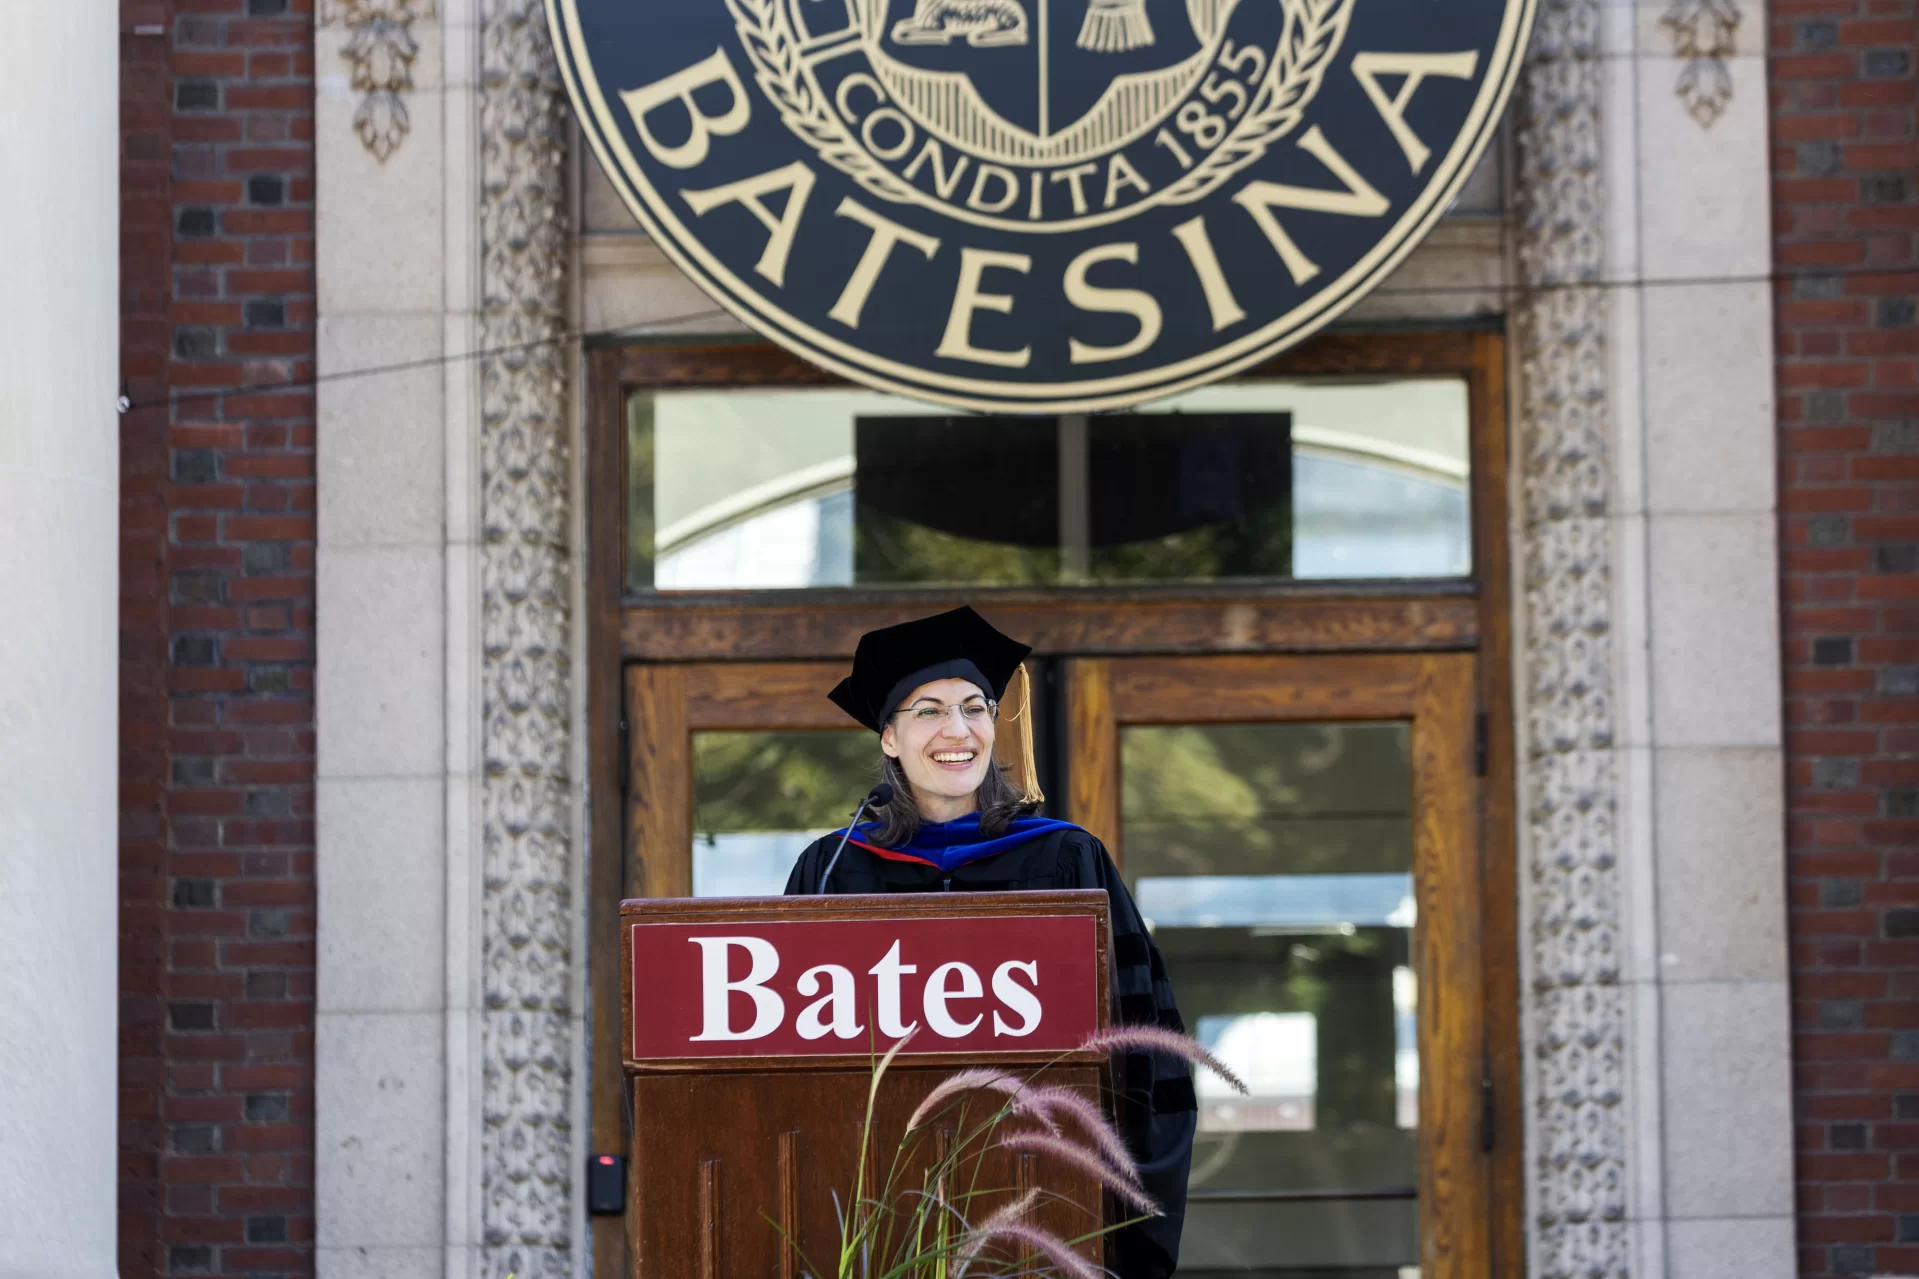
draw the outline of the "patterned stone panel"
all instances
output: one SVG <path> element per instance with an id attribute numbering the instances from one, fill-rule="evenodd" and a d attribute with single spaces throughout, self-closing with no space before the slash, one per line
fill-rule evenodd
<path id="1" fill-rule="evenodd" d="M 1625 999 L 1622 991 L 1615 682 L 1612 627 L 1611 530 L 1606 517 L 1612 480 L 1606 389 L 1602 190 L 1599 144 L 1601 73 L 1597 0 L 1550 0 L 1542 7 L 1516 106 L 1519 149 L 1518 260 L 1523 290 L 1515 314 L 1522 398 L 1516 456 L 1520 502 L 1523 642 L 1518 671 L 1526 707 L 1520 785 L 1528 852 L 1531 971 L 1527 1000 L 1532 1105 L 1533 1271 L 1544 1279 L 1611 1279 L 1629 1274 L 1625 1107 Z"/>
<path id="2" fill-rule="evenodd" d="M 482 345 L 491 352 L 481 369 L 484 886 L 482 958 L 486 1011 L 482 1027 L 484 1275 L 544 1279 L 572 1273 L 571 1001 L 574 929 L 571 746 L 569 459 L 565 373 L 565 119 L 557 71 L 538 0 L 484 0 L 482 43 Z"/>

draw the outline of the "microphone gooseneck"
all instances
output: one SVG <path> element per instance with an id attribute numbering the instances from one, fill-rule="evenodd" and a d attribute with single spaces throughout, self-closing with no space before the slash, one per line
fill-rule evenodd
<path id="1" fill-rule="evenodd" d="M 881 782 L 866 795 L 856 809 L 841 840 L 820 879 L 818 891 L 824 895 L 831 874 L 853 831 L 868 808 L 884 807 L 891 802 L 895 790 L 890 783 Z"/>

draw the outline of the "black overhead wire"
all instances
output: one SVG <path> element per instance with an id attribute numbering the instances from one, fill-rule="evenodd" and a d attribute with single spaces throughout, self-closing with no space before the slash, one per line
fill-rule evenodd
<path id="1" fill-rule="evenodd" d="M 727 316 L 725 309 L 716 307 L 603 330 L 563 332 L 544 338 L 355 369 L 331 371 L 311 377 L 169 393 L 165 398 L 135 401 L 122 396 L 121 414 L 200 401 L 312 389 L 322 385 L 395 373 L 442 367 L 454 363 L 505 357 L 552 347 L 584 342 L 616 341 L 624 337 L 641 337 L 661 327 L 695 323 Z M 697 336 L 682 331 L 672 334 L 677 337 Z M 730 333 L 712 335 L 731 337 Z"/>
<path id="2" fill-rule="evenodd" d="M 333 371 L 307 378 L 171 393 L 163 399 L 122 400 L 121 413 L 221 399 L 311 389 L 324 384 L 438 367 L 460 362 L 498 358 L 558 346 L 613 343 L 621 339 L 663 335 L 677 339 L 738 338 L 737 333 L 689 331 L 672 327 L 726 317 L 726 309 L 717 307 L 601 330 L 569 330 L 540 339 L 361 368 Z M 1876 267 L 1824 267 L 1760 273 L 1661 277 L 1599 278 L 1526 285 L 1502 283 L 1438 285 L 1384 285 L 1366 292 L 1364 299 L 1387 297 L 1497 296 L 1506 303 L 1551 293 L 1639 288 L 1672 288 L 1790 283 L 1855 279 L 1909 280 L 1919 284 L 1919 265 Z M 1449 317 L 1402 317 L 1409 320 L 1452 319 L 1467 323 L 1477 317 L 1465 315 Z M 1848 295 L 1867 302 L 1874 294 Z"/>

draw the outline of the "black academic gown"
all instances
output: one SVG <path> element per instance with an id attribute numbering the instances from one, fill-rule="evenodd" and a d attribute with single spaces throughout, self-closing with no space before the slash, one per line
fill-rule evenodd
<path id="1" fill-rule="evenodd" d="M 1113 936 L 1114 1024 L 1158 1026 L 1185 1032 L 1161 956 L 1107 851 L 1093 835 L 1077 827 L 1049 832 L 1025 844 L 944 872 L 932 865 L 886 860 L 849 843 L 834 869 L 829 892 L 848 894 L 901 892 L 1039 890 L 1102 888 L 1108 893 Z M 1161 1054 L 1117 1054 L 1113 1063 L 1118 1124 L 1138 1163 L 1145 1188 L 1166 1213 L 1108 1235 L 1106 1265 L 1121 1279 L 1166 1279 L 1176 1267 L 1197 1114 L 1190 1069 L 1182 1060 Z M 819 894 L 820 879 L 840 840 L 836 834 L 813 843 L 797 860 L 785 889 L 787 895 Z"/>

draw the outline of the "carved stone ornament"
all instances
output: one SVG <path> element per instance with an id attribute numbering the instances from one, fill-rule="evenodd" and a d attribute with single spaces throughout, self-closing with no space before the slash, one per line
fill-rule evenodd
<path id="1" fill-rule="evenodd" d="M 572 813 L 570 473 L 565 344 L 566 142 L 563 97 L 540 0 L 483 0 L 481 41 L 481 346 L 492 353 L 481 364 L 483 855 L 481 964 L 485 1009 L 481 1032 L 483 1274 L 490 1279 L 556 1279 L 573 1274 L 573 942 L 576 905 L 570 894 L 576 848 Z"/>
<path id="2" fill-rule="evenodd" d="M 1630 1272 L 1625 1114 L 1626 1004 L 1621 982 L 1621 915 L 1609 504 L 1613 475 L 1606 384 L 1606 302 L 1600 282 L 1604 231 L 1600 138 L 1602 79 L 1599 0 L 1544 0 L 1517 96 L 1517 257 L 1522 286 L 1513 316 L 1520 366 L 1520 421 L 1515 461 L 1519 476 L 1521 586 L 1517 677 L 1527 718 L 1521 730 L 1520 797 L 1526 852 L 1523 892 L 1529 961 L 1524 1013 L 1530 1110 L 1532 1273 L 1542 1279 L 1624 1279 Z"/>
<path id="3" fill-rule="evenodd" d="M 403 95 L 413 89 L 412 66 L 420 49 L 410 30 L 413 22 L 434 15 L 434 0 L 322 0 L 319 11 L 319 26 L 342 25 L 349 34 L 341 53 L 352 67 L 351 86 L 363 96 L 354 116 L 354 130 L 370 152 L 383 163 L 400 145 L 410 130 L 410 119 Z"/>
<path id="4" fill-rule="evenodd" d="M 1711 126 L 1722 112 L 1733 94 L 1732 78 L 1725 60 L 1735 51 L 1735 34 L 1741 18 L 1740 9 L 1729 0 L 1674 0 L 1661 22 L 1673 31 L 1676 54 L 1688 60 L 1675 88 L 1678 95 L 1701 126 Z"/>

